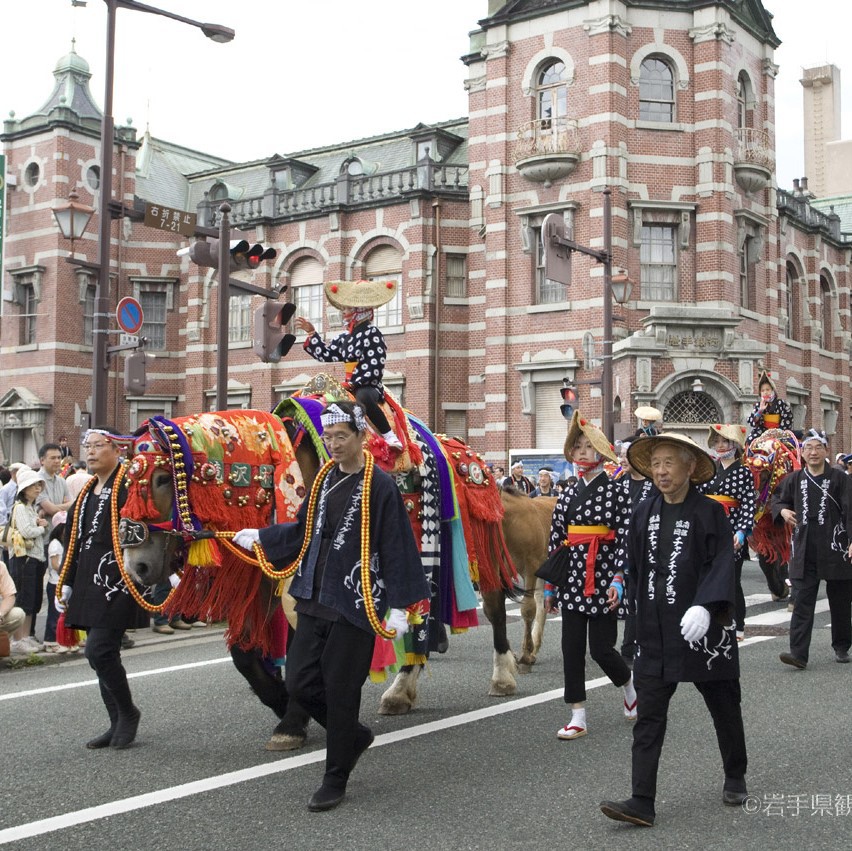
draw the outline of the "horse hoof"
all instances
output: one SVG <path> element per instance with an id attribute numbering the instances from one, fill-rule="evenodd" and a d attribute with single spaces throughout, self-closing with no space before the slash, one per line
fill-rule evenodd
<path id="1" fill-rule="evenodd" d="M 408 700 L 401 698 L 382 699 L 378 712 L 381 715 L 388 715 L 395 716 L 407 714 L 412 708 L 412 703 Z"/>
<path id="2" fill-rule="evenodd" d="M 265 749 L 271 751 L 287 751 L 296 750 L 302 748 L 306 740 L 306 735 L 294 735 L 290 734 L 274 733 L 266 744 Z"/>
<path id="3" fill-rule="evenodd" d="M 515 683 L 498 683 L 492 682 L 488 694 L 492 697 L 502 697 L 514 695 L 517 693 L 517 687 Z"/>

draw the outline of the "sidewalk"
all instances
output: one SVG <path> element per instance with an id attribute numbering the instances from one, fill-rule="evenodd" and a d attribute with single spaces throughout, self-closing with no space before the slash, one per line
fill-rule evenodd
<path id="1" fill-rule="evenodd" d="M 176 630 L 171 636 L 153 632 L 152 628 L 143 628 L 126 632 L 134 642 L 133 648 L 121 651 L 125 654 L 147 649 L 160 645 L 170 644 L 215 636 L 223 636 L 226 627 L 223 621 L 200 628 L 193 628 L 189 630 Z M 44 651 L 32 653 L 26 656 L 14 654 L 7 657 L 0 657 L 0 672 L 42 665 L 50 665 L 84 658 L 84 651 L 81 647 L 74 651 L 60 653 Z"/>

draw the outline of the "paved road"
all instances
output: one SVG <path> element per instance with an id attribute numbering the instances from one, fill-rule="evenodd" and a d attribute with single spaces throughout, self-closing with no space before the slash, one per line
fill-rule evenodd
<path id="1" fill-rule="evenodd" d="M 852 817 L 852 750 L 848 729 L 851 667 L 833 662 L 826 610 L 818 615 L 809 670 L 800 673 L 779 663 L 777 654 L 786 647 L 787 607 L 770 602 L 756 565 L 746 563 L 745 587 L 749 600 L 747 639 L 741 649 L 746 729 L 750 756 L 751 813 L 720 805 L 721 768 L 710 720 L 695 689 L 685 684 L 675 696 L 661 770 L 657 826 L 648 831 L 608 821 L 597 811 L 599 799 L 629 795 L 630 725 L 622 719 L 619 694 L 589 664 L 589 736 L 573 742 L 559 743 L 554 734 L 569 716 L 562 702 L 558 624 L 549 624 L 539 665 L 519 681 L 519 695 L 501 700 L 486 697 L 491 660 L 487 628 L 452 638 L 450 653 L 434 660 L 423 682 L 418 709 L 402 719 L 376 715 L 382 686 L 365 686 L 362 717 L 374 727 L 378 739 L 359 764 L 344 804 L 330 813 L 312 814 L 305 807 L 322 774 L 324 734 L 312 727 L 306 749 L 293 755 L 269 753 L 262 748 L 276 720 L 250 693 L 230 663 L 218 632 L 200 631 L 166 640 L 146 638 L 124 656 L 143 716 L 137 745 L 125 751 L 87 751 L 81 743 L 102 730 L 104 715 L 92 674 L 81 658 L 41 668 L 0 672 L 0 729 L 4 781 L 0 795 L 0 841 L 11 848 L 130 849 L 402 849 L 602 848 L 760 848 L 847 847 Z M 515 622 L 510 636 L 517 643 L 521 627 Z"/>

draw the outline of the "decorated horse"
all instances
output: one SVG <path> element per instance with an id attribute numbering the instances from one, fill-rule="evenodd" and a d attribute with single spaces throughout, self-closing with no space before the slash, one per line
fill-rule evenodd
<path id="1" fill-rule="evenodd" d="M 776 599 L 782 599 L 790 593 L 786 583 L 787 564 L 790 554 L 791 535 L 786 524 L 778 525 L 773 522 L 770 506 L 771 498 L 786 475 L 801 468 L 800 444 L 792 431 L 782 429 L 768 429 L 747 445 L 743 463 L 752 471 L 755 480 L 756 506 L 753 531 L 748 543 L 757 553 L 760 566 L 766 578 L 769 590 Z"/>
<path id="2" fill-rule="evenodd" d="M 247 654 L 256 668 L 262 658 L 284 656 L 283 620 L 279 604 L 285 577 L 257 553 L 251 555 L 230 543 L 234 531 L 245 526 L 264 526 L 276 522 L 292 519 L 326 453 L 312 419 L 327 394 L 314 392 L 281 404 L 274 415 L 259 411 L 235 411 L 201 414 L 170 421 L 154 416 L 137 438 L 127 476 L 129 496 L 122 523 L 123 556 L 129 572 L 143 584 L 161 583 L 174 569 L 182 570 L 183 579 L 164 606 L 167 611 L 192 611 L 210 619 L 228 621 L 227 640 L 233 655 Z M 376 653 L 375 677 L 380 679 L 388 662 L 407 662 L 403 672 L 417 669 L 430 649 L 444 649 L 443 622 L 458 631 L 478 623 L 471 576 L 479 583 L 485 610 L 494 627 L 495 663 L 490 694 L 511 694 L 516 691 L 515 664 L 505 633 L 505 596 L 516 588 L 517 578 L 509 552 L 530 568 L 523 607 L 527 621 L 521 663 L 532 664 L 541 641 L 541 627 L 535 628 L 534 569 L 547 537 L 542 532 L 533 557 L 524 556 L 530 523 L 509 521 L 519 510 L 503 503 L 479 456 L 462 443 L 434 436 L 412 416 L 405 424 L 405 451 L 392 464 L 435 591 L 427 641 L 415 647 L 409 635 L 404 646 Z M 404 700 L 396 700 L 391 688 L 381 710 L 393 714 L 410 710 L 415 694 L 406 686 Z M 296 746 L 297 732 L 282 736 L 288 746 Z M 502 537 L 501 519 L 509 532 L 508 541 Z M 253 684 L 264 703 L 273 703 Z M 341 390 L 328 382 L 333 396 Z"/>

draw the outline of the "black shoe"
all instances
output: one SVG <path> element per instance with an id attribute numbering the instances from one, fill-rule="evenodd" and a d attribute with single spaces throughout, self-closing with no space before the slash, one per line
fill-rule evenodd
<path id="1" fill-rule="evenodd" d="M 334 788 L 323 785 L 312 795 L 308 803 L 308 809 L 313 812 L 327 811 L 336 807 L 342 802 L 345 796 L 345 789 Z"/>
<path id="2" fill-rule="evenodd" d="M 129 636 L 125 632 L 121 639 L 121 649 L 128 650 L 135 646 L 135 640 Z"/>
<path id="3" fill-rule="evenodd" d="M 133 707 L 132 713 L 124 715 L 119 715 L 118 722 L 110 744 L 113 749 L 124 749 L 130 746 L 135 739 L 141 715 L 139 708 Z"/>
<path id="4" fill-rule="evenodd" d="M 86 742 L 86 748 L 91 749 L 102 749 L 110 746 L 115 730 L 115 726 L 111 726 L 106 732 Z"/>
<path id="5" fill-rule="evenodd" d="M 654 825 L 655 815 L 637 806 L 634 799 L 620 802 L 610 801 L 604 801 L 600 803 L 600 809 L 602 813 L 613 820 L 625 822 L 639 826 L 644 826 L 649 827 Z"/>
<path id="6" fill-rule="evenodd" d="M 728 806 L 742 806 L 749 796 L 745 788 L 738 790 L 723 789 L 722 798 L 723 803 Z"/>
<path id="7" fill-rule="evenodd" d="M 786 664 L 794 667 L 798 669 L 805 669 L 807 666 L 807 662 L 800 659 L 788 652 L 784 652 L 779 655 L 779 660 Z"/>
<path id="8" fill-rule="evenodd" d="M 849 663 L 850 659 L 848 651 L 839 650 L 835 650 L 835 658 L 836 662 L 841 663 Z"/>

